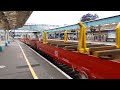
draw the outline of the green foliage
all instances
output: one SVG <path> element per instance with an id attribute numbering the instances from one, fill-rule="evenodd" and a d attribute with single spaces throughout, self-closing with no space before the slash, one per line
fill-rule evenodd
<path id="1" fill-rule="evenodd" d="M 97 19 L 98 18 L 99 18 L 97 14 L 91 15 L 93 14 L 88 13 L 88 14 L 83 15 L 81 19 L 82 22 L 93 20 Z"/>

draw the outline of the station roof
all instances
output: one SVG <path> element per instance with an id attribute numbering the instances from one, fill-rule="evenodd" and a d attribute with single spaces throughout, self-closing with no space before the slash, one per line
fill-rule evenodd
<path id="1" fill-rule="evenodd" d="M 83 23 L 86 27 L 100 25 L 109 24 L 116 23 L 120 22 L 120 15 L 116 15 L 116 16 L 109 17 L 95 20 L 83 22 Z M 48 32 L 52 32 L 59 31 L 68 30 L 77 29 L 81 27 L 77 24 L 73 24 L 75 25 L 70 25 L 62 27 L 52 29 L 46 30 L 44 31 Z"/>
<path id="2" fill-rule="evenodd" d="M 88 21 L 84 22 L 84 25 L 89 26 L 93 26 L 107 24 L 116 23 L 120 22 L 120 15 L 117 15 L 115 16 L 104 18 L 99 19 L 95 20 Z"/>
<path id="3" fill-rule="evenodd" d="M 34 11 L 0 11 L 0 29 L 8 30 L 13 29 L 19 28 L 23 26 L 29 17 L 32 13 Z"/>

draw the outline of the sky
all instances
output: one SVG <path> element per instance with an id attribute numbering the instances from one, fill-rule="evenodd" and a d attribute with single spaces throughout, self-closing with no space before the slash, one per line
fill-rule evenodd
<path id="1" fill-rule="evenodd" d="M 39 24 L 44 24 L 55 25 L 64 26 L 64 24 L 69 25 L 75 24 L 79 22 L 81 17 L 86 14 L 89 13 L 93 14 L 97 14 L 99 16 L 99 20 L 101 18 L 112 17 L 110 16 L 120 15 L 120 11 L 33 11 L 33 12 L 29 18 L 26 22 L 26 23 Z"/>

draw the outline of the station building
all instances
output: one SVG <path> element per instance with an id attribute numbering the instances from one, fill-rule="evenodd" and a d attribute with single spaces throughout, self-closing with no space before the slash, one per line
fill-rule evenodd
<path id="1" fill-rule="evenodd" d="M 120 21 L 120 15 L 116 15 L 116 16 L 109 17 L 95 20 L 84 22 L 83 22 L 86 27 L 86 36 L 88 41 L 104 42 L 115 42 L 116 38 L 116 36 L 115 29 L 117 25 Z M 47 31 L 48 33 L 48 38 L 51 39 L 55 38 L 58 39 L 63 39 L 64 35 L 64 31 L 67 30 L 68 35 L 68 39 L 71 40 L 78 40 L 80 27 L 78 26 L 76 25 L 78 24 L 73 24 L 75 25 L 64 26 L 66 27 L 61 27 L 53 29 L 51 29 Z M 94 27 L 94 31 L 91 30 L 91 27 Z"/>

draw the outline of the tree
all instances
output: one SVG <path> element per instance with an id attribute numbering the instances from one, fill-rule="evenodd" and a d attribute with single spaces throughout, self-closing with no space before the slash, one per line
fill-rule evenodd
<path id="1" fill-rule="evenodd" d="M 93 14 L 95 15 L 89 13 L 84 15 L 83 15 L 81 19 L 82 22 L 93 20 L 94 20 L 98 18 L 99 18 L 97 14 Z"/>

